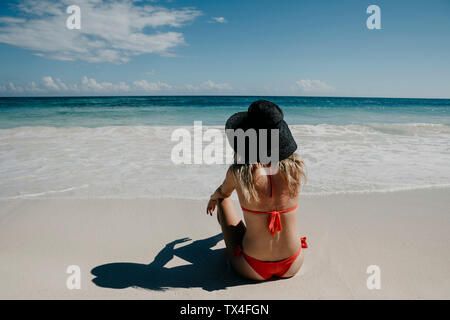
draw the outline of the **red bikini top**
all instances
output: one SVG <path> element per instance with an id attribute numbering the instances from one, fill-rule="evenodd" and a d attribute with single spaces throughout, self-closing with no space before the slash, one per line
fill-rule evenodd
<path id="1" fill-rule="evenodd" d="M 270 219 L 268 227 L 270 232 L 271 232 L 272 236 L 274 236 L 276 231 L 281 231 L 282 229 L 281 219 L 280 214 L 296 210 L 298 208 L 298 204 L 293 207 L 288 209 L 287 209 L 279 211 L 276 210 L 264 212 L 260 211 L 255 211 L 247 209 L 241 206 L 242 210 L 250 213 L 259 214 L 271 214 Z M 273 191 L 272 172 L 272 168 L 273 167 L 269 166 L 269 178 L 271 186 L 271 198 L 273 195 Z"/>

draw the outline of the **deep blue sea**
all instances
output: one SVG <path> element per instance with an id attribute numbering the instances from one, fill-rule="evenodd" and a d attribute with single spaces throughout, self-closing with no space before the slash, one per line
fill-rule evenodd
<path id="1" fill-rule="evenodd" d="M 302 125 L 332 124 L 337 125 L 379 123 L 431 123 L 450 124 L 450 99 L 402 99 L 380 98 L 339 98 L 317 97 L 244 97 L 222 96 L 170 96 L 168 97 L 109 97 L 43 98 L 0 98 L 0 129 L 25 126 L 80 127 L 122 126 L 146 125 L 163 126 L 192 125 L 194 121 L 203 121 L 203 125 L 223 125 L 228 116 L 239 111 L 245 111 L 252 102 L 262 98 L 276 103 L 285 111 L 285 119 L 289 124 Z"/>
<path id="2" fill-rule="evenodd" d="M 227 166 L 223 163 L 177 164 L 173 161 L 173 149 L 182 142 L 189 145 L 193 154 L 201 153 L 210 142 L 205 141 L 201 148 L 195 149 L 193 141 L 178 141 L 173 134 L 182 127 L 192 133 L 194 121 L 203 121 L 203 132 L 213 130 L 222 133 L 226 119 L 235 112 L 246 110 L 251 103 L 262 97 L 204 96 L 177 97 L 91 97 L 57 98 L 0 98 L 0 198 L 179 198 L 206 199 L 222 181 Z M 450 187 L 450 99 L 333 98 L 325 97 L 263 97 L 280 105 L 298 145 L 297 153 L 305 160 L 308 179 L 302 190 L 305 195 L 348 193 L 390 192 L 401 190 Z M 216 141 L 223 150 L 227 144 L 223 134 L 223 141 Z"/>

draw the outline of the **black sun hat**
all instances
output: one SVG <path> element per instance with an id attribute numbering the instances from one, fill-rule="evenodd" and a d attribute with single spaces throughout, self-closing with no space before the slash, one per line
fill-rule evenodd
<path id="1" fill-rule="evenodd" d="M 271 140 L 270 129 L 278 129 L 279 135 L 278 152 L 279 150 L 278 160 L 280 161 L 286 159 L 297 150 L 297 145 L 287 124 L 283 119 L 284 117 L 283 113 L 279 106 L 267 100 L 259 100 L 252 103 L 246 112 L 239 112 L 232 115 L 227 121 L 225 127 L 230 145 L 231 145 L 236 153 L 238 153 L 236 140 L 236 136 L 229 134 L 231 129 L 233 133 L 234 130 L 241 129 L 245 132 L 250 129 L 256 130 L 257 138 L 258 162 L 260 162 L 259 155 L 260 136 L 259 129 L 267 129 L 268 135 L 266 135 L 268 150 L 271 150 Z M 245 163 L 249 163 L 249 140 L 245 140 L 245 155 L 239 154 L 243 160 L 245 157 Z"/>

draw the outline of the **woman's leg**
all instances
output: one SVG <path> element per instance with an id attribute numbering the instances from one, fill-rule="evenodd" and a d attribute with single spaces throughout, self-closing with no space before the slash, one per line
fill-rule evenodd
<path id="1" fill-rule="evenodd" d="M 233 253 L 237 246 L 242 244 L 242 240 L 245 234 L 246 228 L 235 207 L 233 202 L 230 198 L 226 198 L 219 201 L 217 208 L 217 218 L 220 225 L 221 225 L 223 237 L 225 242 L 227 254 L 234 269 L 243 276 L 255 280 L 263 280 L 263 278 L 252 269 L 242 255 L 234 256 Z"/>

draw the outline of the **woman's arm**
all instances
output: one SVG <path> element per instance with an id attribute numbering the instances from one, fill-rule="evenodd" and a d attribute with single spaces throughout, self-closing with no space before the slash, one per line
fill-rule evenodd
<path id="1" fill-rule="evenodd" d="M 207 206 L 207 214 L 208 214 L 212 215 L 219 199 L 229 198 L 236 187 L 234 174 L 233 173 L 231 169 L 232 168 L 229 168 L 226 175 L 224 182 L 219 186 L 211 196 Z"/>
<path id="2" fill-rule="evenodd" d="M 215 200 L 222 199 L 230 197 L 235 188 L 235 180 L 233 172 L 229 169 L 228 168 L 224 182 L 221 184 L 211 196 L 211 199 Z"/>

